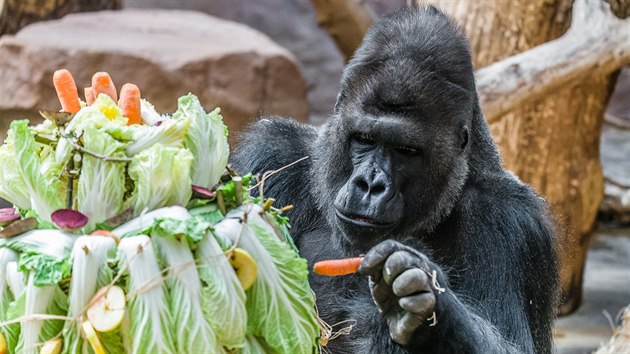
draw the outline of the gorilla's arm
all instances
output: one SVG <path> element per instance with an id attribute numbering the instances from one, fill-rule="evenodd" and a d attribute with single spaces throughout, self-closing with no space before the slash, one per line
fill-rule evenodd
<path id="1" fill-rule="evenodd" d="M 386 241 L 372 249 L 366 256 L 362 268 L 363 272 L 370 275 L 372 295 L 381 313 L 374 318 L 374 327 L 381 327 L 412 353 L 427 351 L 451 353 L 548 353 L 551 349 L 551 317 L 556 291 L 556 265 L 551 223 L 546 217 L 544 202 L 524 186 L 508 177 L 486 182 L 490 188 L 474 188 L 465 193 L 462 203 L 447 223 L 455 226 L 437 231 L 433 238 L 450 243 L 453 248 L 443 250 L 447 254 L 459 255 L 458 259 L 445 260 L 450 268 L 442 267 L 424 254 L 411 242 Z M 432 327 L 427 320 L 434 310 L 438 322 Z M 434 285 L 427 275 L 436 270 L 438 283 Z M 404 295 L 405 287 L 414 287 Z M 436 291 L 438 286 L 444 288 L 445 292 Z M 392 349 L 385 346 L 383 352 Z M 387 345 L 380 339 L 380 345 Z"/>

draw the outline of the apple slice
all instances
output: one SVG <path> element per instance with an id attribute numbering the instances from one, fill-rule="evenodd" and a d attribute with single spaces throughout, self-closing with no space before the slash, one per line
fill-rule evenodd
<path id="1" fill-rule="evenodd" d="M 235 248 L 229 257 L 229 261 L 234 269 L 239 280 L 244 290 L 248 290 L 254 283 L 257 277 L 257 264 L 253 257 L 249 253 L 243 249 L 239 248 Z"/>
<path id="2" fill-rule="evenodd" d="M 107 354 L 97 334 L 89 320 L 82 323 L 82 327 L 83 331 L 95 354 Z"/>
<path id="3" fill-rule="evenodd" d="M 125 313 L 126 301 L 124 290 L 117 286 L 108 287 L 104 287 L 98 291 L 92 301 L 90 306 L 87 310 L 87 317 L 94 329 L 100 332 L 108 332 L 118 328 L 122 321 Z"/>
<path id="4" fill-rule="evenodd" d="M 63 345 L 63 340 L 60 338 L 54 338 L 56 339 L 51 339 L 45 342 L 44 343 L 40 349 L 40 354 L 58 354 L 61 352 Z"/>
<path id="5" fill-rule="evenodd" d="M 8 351 L 6 339 L 2 333 L 0 333 L 0 354 L 6 354 Z"/>
<path id="6" fill-rule="evenodd" d="M 117 246 L 120 242 L 120 238 L 114 234 L 110 231 L 104 230 L 96 230 L 91 233 L 90 236 L 100 236 L 109 237 L 113 239 L 116 242 Z"/>

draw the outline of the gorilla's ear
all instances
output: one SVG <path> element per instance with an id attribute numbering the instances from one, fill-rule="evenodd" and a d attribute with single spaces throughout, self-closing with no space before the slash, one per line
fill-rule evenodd
<path id="1" fill-rule="evenodd" d="M 469 141 L 469 134 L 468 127 L 466 126 L 464 126 L 460 135 L 460 146 L 462 150 L 465 150 L 468 145 Z"/>
<path id="2" fill-rule="evenodd" d="M 345 91 L 342 87 L 339 92 L 337 96 L 336 102 L 334 106 L 334 111 L 336 114 L 339 110 L 342 103 L 345 99 L 346 95 L 345 96 Z"/>

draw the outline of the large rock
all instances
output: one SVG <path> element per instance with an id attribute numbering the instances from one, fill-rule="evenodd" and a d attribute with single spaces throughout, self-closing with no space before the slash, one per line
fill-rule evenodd
<path id="1" fill-rule="evenodd" d="M 177 8 L 204 12 L 222 18 L 244 23 L 266 34 L 279 44 L 291 51 L 299 60 L 308 84 L 308 95 L 310 106 L 310 122 L 316 124 L 323 124 L 332 112 L 344 64 L 342 56 L 326 31 L 318 26 L 311 0 L 225 0 L 215 1 L 179 0 L 124 0 L 124 8 Z M 405 5 L 407 0 L 363 0 L 370 5 L 376 14 L 380 15 Z"/>
<path id="2" fill-rule="evenodd" d="M 29 25 L 15 35 L 0 37 L 0 116 L 4 121 L 0 126 L 4 135 L 8 119 L 24 115 L 35 116 L 38 109 L 56 110 L 60 109 L 51 81 L 52 75 L 56 69 L 64 67 L 72 71 L 79 87 L 89 86 L 92 73 L 99 71 L 108 71 L 119 88 L 126 82 L 136 83 L 141 88 L 143 96 L 155 104 L 159 111 L 170 112 L 176 110 L 176 98 L 190 91 L 199 96 L 207 110 L 220 105 L 230 130 L 237 130 L 260 115 L 269 114 L 287 115 L 305 121 L 308 115 L 308 104 L 306 98 L 306 84 L 293 55 L 262 34 L 244 25 L 222 20 L 205 14 L 189 11 L 165 10 L 124 10 L 69 15 L 61 19 Z"/>

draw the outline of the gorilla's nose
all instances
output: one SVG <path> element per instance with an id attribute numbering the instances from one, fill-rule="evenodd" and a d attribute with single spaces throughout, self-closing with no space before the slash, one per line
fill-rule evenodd
<path id="1" fill-rule="evenodd" d="M 356 174 L 353 177 L 351 184 L 354 188 L 353 194 L 357 194 L 360 200 L 366 200 L 372 203 L 380 203 L 388 201 L 393 194 L 393 189 L 390 181 L 386 178 L 382 172 L 373 172 L 368 174 L 364 173 Z"/>

